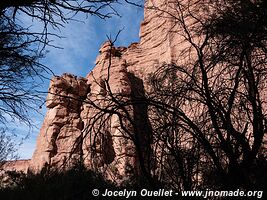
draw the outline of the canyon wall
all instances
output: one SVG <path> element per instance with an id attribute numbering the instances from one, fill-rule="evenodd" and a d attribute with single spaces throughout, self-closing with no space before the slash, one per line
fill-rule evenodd
<path id="1" fill-rule="evenodd" d="M 81 160 L 89 169 L 95 169 L 103 171 L 106 176 L 110 179 L 122 179 L 128 175 L 138 173 L 139 163 L 137 157 L 142 152 L 148 152 L 149 145 L 146 138 L 149 134 L 150 127 L 147 115 L 146 105 L 129 105 L 124 113 L 118 113 L 114 112 L 111 117 L 107 112 L 106 116 L 101 116 L 101 110 L 107 110 L 112 107 L 111 102 L 116 109 L 116 102 L 112 101 L 112 94 L 124 102 L 137 96 L 142 97 L 149 88 L 147 82 L 148 77 L 150 73 L 155 71 L 157 67 L 164 63 L 171 63 L 178 59 L 178 53 L 179 42 L 181 39 L 170 31 L 174 24 L 173 19 L 163 16 L 165 12 L 169 7 L 168 1 L 160 0 L 146 2 L 144 18 L 140 30 L 140 42 L 131 44 L 129 47 L 114 47 L 110 41 L 104 42 L 99 51 L 100 53 L 96 60 L 94 69 L 84 78 L 77 78 L 75 75 L 65 74 L 59 77 L 55 77 L 51 80 L 46 105 L 48 109 L 37 142 L 37 146 L 30 163 L 30 170 L 37 172 L 46 167 L 55 167 L 59 169 L 66 169 Z M 127 133 L 131 129 L 138 134 L 138 140 L 142 147 L 137 151 L 134 147 L 134 143 L 135 139 L 126 137 Z M 129 124 L 126 120 L 122 122 L 120 118 L 124 119 L 126 114 L 138 125 Z M 152 8 L 154 6 L 163 9 L 163 11 Z M 122 125 L 126 125 L 127 131 Z"/>
<path id="2" fill-rule="evenodd" d="M 94 69 L 83 79 L 70 74 L 54 77 L 51 81 L 46 102 L 47 111 L 37 142 L 36 148 L 31 161 L 27 162 L 27 169 L 36 173 L 45 168 L 54 168 L 60 170 L 65 170 L 78 163 L 84 164 L 87 168 L 100 172 L 106 177 L 119 183 L 127 177 L 139 174 L 140 167 L 143 169 L 154 163 L 150 159 L 151 147 L 150 140 L 151 126 L 148 119 L 149 113 L 147 105 L 143 103 L 132 104 L 131 102 L 144 98 L 146 93 L 150 91 L 149 80 L 150 74 L 154 72 L 165 63 L 183 64 L 191 59 L 182 60 L 188 47 L 185 42 L 186 33 L 179 31 L 175 17 L 176 9 L 169 0 L 148 0 L 145 5 L 143 21 L 140 28 L 140 42 L 132 44 L 128 47 L 115 47 L 111 41 L 104 42 L 99 50 L 99 54 L 96 60 Z M 188 27 L 194 29 L 194 19 L 186 21 Z M 196 43 L 201 42 L 202 38 L 194 38 Z M 190 113 L 190 107 L 186 112 Z M 198 8 L 200 13 L 202 8 Z"/>

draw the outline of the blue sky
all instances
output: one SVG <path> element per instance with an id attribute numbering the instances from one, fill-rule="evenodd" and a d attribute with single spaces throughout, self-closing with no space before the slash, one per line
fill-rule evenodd
<path id="1" fill-rule="evenodd" d="M 60 75 L 64 73 L 71 73 L 76 75 L 85 77 L 93 68 L 96 57 L 98 55 L 98 51 L 102 43 L 107 40 L 107 35 L 115 36 L 119 30 L 123 29 L 116 42 L 116 46 L 127 46 L 134 42 L 139 41 L 139 28 L 141 21 L 143 18 L 143 9 L 129 5 L 122 4 L 124 5 L 116 5 L 116 9 L 122 17 L 114 16 L 110 19 L 103 20 L 93 16 L 89 16 L 85 19 L 83 15 L 76 16 L 76 19 L 83 21 L 83 22 L 72 21 L 65 25 L 65 27 L 61 29 L 60 35 L 64 37 L 63 39 L 54 38 L 53 44 L 64 49 L 52 48 L 47 48 L 48 52 L 42 62 L 43 63 L 51 68 L 56 75 Z M 23 144 L 19 148 L 18 153 L 21 159 L 30 159 L 35 148 L 37 138 L 46 110 L 44 107 L 40 112 L 40 114 L 32 112 L 31 117 L 36 127 L 31 130 L 28 138 L 24 140 Z M 29 132 L 29 128 L 17 122 L 12 125 L 15 132 L 21 133 L 25 133 Z M 48 90 L 49 80 L 42 85 L 41 90 L 46 91 Z M 36 29 L 40 28 L 35 23 Z M 27 23 L 28 19 L 23 19 Z"/>

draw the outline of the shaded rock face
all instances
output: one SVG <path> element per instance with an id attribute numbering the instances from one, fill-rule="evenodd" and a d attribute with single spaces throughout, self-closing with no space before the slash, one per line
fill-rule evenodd
<path id="1" fill-rule="evenodd" d="M 105 42 L 99 50 L 100 53 L 96 60 L 96 67 L 84 78 L 78 78 L 69 74 L 64 74 L 60 77 L 54 77 L 51 82 L 46 105 L 48 110 L 38 137 L 36 148 L 30 163 L 30 170 L 37 172 L 46 167 L 67 168 L 71 166 L 77 161 L 81 162 L 90 169 L 95 169 L 104 172 L 107 178 L 117 181 L 121 180 L 129 175 L 137 174 L 140 164 L 137 158 L 141 156 L 144 160 L 143 167 L 147 166 L 150 149 L 149 139 L 150 127 L 146 105 L 140 105 L 124 106 L 126 110 L 122 113 L 117 113 L 101 115 L 102 111 L 111 107 L 118 108 L 118 103 L 112 101 L 112 95 L 116 95 L 116 98 L 123 102 L 134 100 L 136 98 L 141 98 L 145 95 L 145 91 L 149 89 L 147 83 L 147 79 L 150 73 L 156 70 L 159 65 L 172 62 L 176 60 L 178 55 L 175 54 L 177 46 L 173 46 L 173 40 L 180 40 L 175 34 L 171 34 L 170 30 L 173 23 L 171 19 L 162 17 L 162 12 L 154 9 L 145 9 L 145 17 L 140 29 L 140 42 L 131 44 L 128 48 L 122 47 L 114 48 L 110 42 Z M 147 7 L 158 6 L 164 9 L 168 8 L 168 1 L 159 0 L 145 2 Z M 136 149 L 134 142 L 138 142 L 140 145 L 139 149 Z M 125 120 L 127 117 L 132 119 L 134 123 L 129 123 L 129 120 Z M 131 132 L 136 134 L 131 138 L 125 136 L 131 136 Z"/>

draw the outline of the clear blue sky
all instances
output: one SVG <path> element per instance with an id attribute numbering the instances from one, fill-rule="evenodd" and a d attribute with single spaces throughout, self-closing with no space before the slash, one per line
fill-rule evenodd
<path id="1" fill-rule="evenodd" d="M 50 67 L 56 75 L 60 75 L 66 72 L 74 74 L 78 76 L 84 76 L 93 69 L 95 60 L 98 53 L 99 48 L 103 42 L 107 40 L 107 35 L 115 36 L 119 30 L 123 29 L 116 43 L 116 46 L 127 46 L 134 42 L 139 41 L 139 29 L 140 23 L 143 18 L 143 9 L 129 5 L 117 5 L 116 9 L 122 17 L 113 16 L 113 18 L 104 20 L 90 15 L 86 20 L 82 15 L 77 16 L 76 18 L 84 22 L 79 22 L 73 21 L 69 23 L 63 28 L 61 30 L 60 35 L 66 37 L 62 39 L 54 38 L 53 44 L 61 47 L 64 49 L 48 48 L 49 51 L 46 56 L 41 62 Z M 31 116 L 36 126 L 30 133 L 29 138 L 25 139 L 18 152 L 21 159 L 27 159 L 31 157 L 36 145 L 36 141 L 46 110 L 44 107 L 40 114 L 34 113 Z M 13 123 L 14 127 L 14 131 L 18 133 L 24 133 L 28 132 L 28 128 L 20 124 L 20 125 Z M 49 81 L 48 81 L 43 84 L 41 89 L 44 91 L 48 91 Z"/>

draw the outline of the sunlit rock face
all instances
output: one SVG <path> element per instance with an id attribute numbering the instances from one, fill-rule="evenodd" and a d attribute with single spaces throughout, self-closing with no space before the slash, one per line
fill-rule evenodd
<path id="1" fill-rule="evenodd" d="M 19 171 L 24 173 L 28 173 L 29 169 L 29 166 L 30 160 L 17 160 L 15 161 L 9 161 L 4 163 L 2 167 L 6 171 Z M 0 177 L 2 172 L 2 170 L 0 173 Z"/>
<path id="2" fill-rule="evenodd" d="M 46 105 L 48 109 L 47 113 L 40 131 L 35 152 L 34 152 L 30 168 L 34 171 L 39 171 L 46 166 L 57 166 L 67 167 L 66 163 L 70 160 L 79 160 L 81 155 L 80 149 L 81 147 L 81 133 L 83 129 L 83 122 L 80 116 L 82 102 L 86 97 L 88 90 L 87 80 L 84 78 L 78 78 L 69 74 L 64 74 L 60 77 L 54 77 L 51 81 L 46 101 Z"/>
<path id="3" fill-rule="evenodd" d="M 172 19 L 161 17 L 165 13 L 160 10 L 154 10 L 153 6 L 159 7 L 166 11 L 170 5 L 168 1 L 160 0 L 146 1 L 145 16 L 140 28 L 140 42 L 131 44 L 128 48 L 122 47 L 115 48 L 110 42 L 106 42 L 101 46 L 94 69 L 88 74 L 86 78 L 78 78 L 69 74 L 63 74 L 62 76 L 53 78 L 50 85 L 46 105 L 48 109 L 37 142 L 36 149 L 30 163 L 30 169 L 36 173 L 44 168 L 55 167 L 59 169 L 66 169 L 78 162 L 82 162 L 87 168 L 95 170 L 102 171 L 107 178 L 120 182 L 125 177 L 138 173 L 139 165 L 138 154 L 133 141 L 134 140 L 124 136 L 133 132 L 138 133 L 138 140 L 141 141 L 140 151 L 144 154 L 149 152 L 149 144 L 146 142 L 150 131 L 147 109 L 146 105 L 133 105 L 125 106 L 126 111 L 120 115 L 115 114 L 102 116 L 101 120 L 95 120 L 101 116 L 101 109 L 108 109 L 112 101 L 110 94 L 113 94 L 122 101 L 131 100 L 134 96 L 142 97 L 149 88 L 147 84 L 147 79 L 150 73 L 155 71 L 162 63 L 170 63 L 177 60 L 178 54 L 177 48 L 181 48 L 181 39 L 171 32 L 174 23 Z M 136 125 L 131 124 L 123 118 L 126 112 Z M 130 133 L 126 133 L 122 124 L 125 126 Z"/>
<path id="4" fill-rule="evenodd" d="M 148 119 L 152 116 L 146 105 L 141 103 L 132 105 L 130 102 L 139 98 L 143 98 L 150 91 L 149 76 L 165 63 L 173 63 L 186 65 L 189 61 L 180 58 L 194 56 L 195 55 L 185 56 L 183 50 L 187 49 L 189 44 L 185 42 L 184 34 L 178 26 L 175 18 L 176 8 L 172 1 L 166 0 L 146 0 L 144 19 L 140 27 L 140 42 L 132 44 L 128 47 L 114 47 L 110 41 L 103 43 L 99 50 L 99 54 L 96 60 L 94 69 L 83 79 L 66 73 L 59 77 L 54 77 L 51 81 L 47 98 L 46 105 L 48 110 L 39 134 L 35 151 L 31 160 L 24 165 L 28 165 L 25 169 L 35 172 L 39 172 L 43 169 L 52 169 L 65 170 L 80 162 L 88 168 L 102 173 L 105 177 L 118 183 L 124 181 L 126 177 L 138 175 L 141 167 L 145 168 L 157 162 L 149 160 L 152 146 L 150 142 L 151 125 Z M 185 22 L 190 29 L 194 29 L 194 18 Z M 189 1 L 186 5 L 194 7 L 194 1 Z M 196 43 L 201 42 L 202 38 L 193 38 Z M 153 152 L 160 155 L 159 148 Z M 140 163 L 139 157 L 143 157 L 143 163 Z M 200 6 L 198 13 L 203 13 Z"/>

